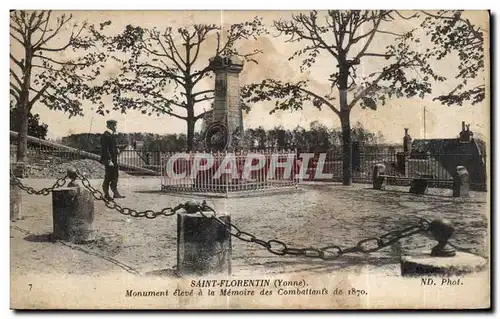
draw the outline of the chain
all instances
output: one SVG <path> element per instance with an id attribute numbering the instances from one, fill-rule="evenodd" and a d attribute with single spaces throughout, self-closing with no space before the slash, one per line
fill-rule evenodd
<path id="1" fill-rule="evenodd" d="M 102 192 L 94 188 L 86 177 L 78 172 L 76 172 L 76 176 L 81 179 L 83 186 L 90 191 L 93 197 L 98 200 L 103 201 L 108 208 L 117 210 L 120 214 L 137 218 L 144 217 L 148 219 L 154 219 L 159 216 L 171 216 L 177 213 L 178 209 L 184 209 L 188 212 L 198 212 L 205 218 L 215 219 L 220 225 L 224 226 L 229 234 L 245 242 L 249 242 L 257 244 L 263 247 L 273 254 L 282 256 L 285 255 L 302 256 L 312 258 L 319 258 L 325 260 L 333 260 L 344 254 L 359 252 L 366 253 L 374 252 L 391 245 L 404 238 L 423 232 L 428 231 L 430 227 L 430 221 L 422 217 L 417 224 L 400 230 L 392 231 L 378 237 L 372 237 L 361 240 L 355 246 L 343 249 L 336 245 L 332 245 L 320 248 L 309 247 L 305 248 L 290 247 L 282 241 L 275 239 L 265 241 L 248 232 L 242 231 L 235 225 L 229 222 L 224 222 L 217 216 L 216 211 L 204 202 L 201 205 L 193 202 L 189 202 L 185 204 L 181 204 L 173 208 L 164 208 L 160 211 L 156 212 L 152 210 L 138 211 L 134 209 L 126 207 L 122 207 L 114 201 L 106 199 Z M 25 186 L 11 171 L 11 183 L 18 186 L 29 194 L 43 195 L 47 195 L 55 188 L 65 186 L 68 175 L 57 179 L 53 186 L 36 191 L 31 187 Z M 205 212 L 212 212 L 209 217 Z"/>
<path id="2" fill-rule="evenodd" d="M 263 247 L 273 254 L 282 256 L 287 255 L 300 256 L 312 258 L 319 258 L 323 260 L 333 260 L 344 254 L 357 252 L 370 253 L 391 245 L 403 238 L 409 237 L 418 233 L 428 231 L 430 226 L 430 221 L 422 218 L 416 225 L 399 230 L 389 232 L 379 237 L 373 237 L 361 240 L 355 246 L 344 249 L 336 245 L 332 245 L 320 248 L 315 248 L 311 247 L 305 248 L 300 248 L 290 247 L 282 241 L 274 239 L 265 241 L 257 238 L 255 235 L 241 230 L 233 224 L 224 222 L 216 215 L 216 211 L 205 203 L 198 205 L 197 209 L 204 217 L 214 219 L 220 224 L 225 227 L 228 233 L 232 236 L 246 242 L 251 242 L 259 245 Z M 210 215 L 205 214 L 206 211 L 214 213 Z"/>
<path id="3" fill-rule="evenodd" d="M 123 207 L 114 201 L 106 199 L 104 195 L 100 190 L 96 189 L 91 185 L 89 180 L 83 175 L 77 172 L 77 177 L 80 178 L 84 187 L 91 192 L 92 196 L 97 200 L 104 201 L 107 208 L 113 209 L 119 212 L 120 214 L 136 218 L 140 218 L 144 217 L 148 219 L 154 219 L 160 216 L 171 216 L 175 214 L 180 209 L 185 206 L 181 204 L 174 208 L 169 208 L 171 207 L 164 208 L 160 211 L 156 212 L 152 210 L 138 211 L 134 209 L 126 207 Z"/>
<path id="4" fill-rule="evenodd" d="M 11 185 L 16 186 L 25 191 L 29 194 L 42 195 L 46 196 L 50 194 L 55 188 L 63 187 L 66 183 L 67 181 L 68 175 L 66 175 L 62 177 L 57 179 L 55 183 L 50 187 L 46 188 L 42 188 L 41 190 L 35 190 L 34 188 L 24 185 L 19 178 L 15 176 L 11 171 L 10 173 L 10 181 Z"/>

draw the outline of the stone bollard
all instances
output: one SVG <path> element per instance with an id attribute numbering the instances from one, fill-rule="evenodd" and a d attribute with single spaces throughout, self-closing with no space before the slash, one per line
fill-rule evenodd
<path id="1" fill-rule="evenodd" d="M 408 256 L 402 256 L 401 261 L 401 274 L 404 276 L 418 276 L 441 275 L 457 275 L 482 271 L 487 267 L 487 260 L 483 257 L 468 253 L 458 252 L 447 242 L 455 230 L 447 220 L 435 220 L 429 225 L 429 230 L 434 238 L 439 243 L 433 247 L 430 254 L 426 253 Z"/>
<path id="2" fill-rule="evenodd" d="M 427 179 L 423 178 L 415 178 L 411 181 L 409 193 L 420 194 L 422 195 L 427 193 L 428 189 L 428 183 Z"/>
<path id="3" fill-rule="evenodd" d="M 77 244 L 84 243 L 94 240 L 94 232 L 92 226 L 94 218 L 94 202 L 91 193 L 87 190 L 76 185 L 72 182 L 73 187 L 67 187 L 57 188 L 52 191 L 53 219 L 53 239 L 67 241 Z"/>
<path id="4" fill-rule="evenodd" d="M 469 174 L 467 170 L 464 166 L 457 166 L 453 178 L 453 197 L 468 197 L 469 195 L 470 183 L 469 178 Z"/>
<path id="5" fill-rule="evenodd" d="M 203 275 L 214 273 L 226 274 L 231 275 L 231 236 L 229 233 L 229 227 L 221 224 L 216 220 L 208 217 L 213 216 L 214 212 L 203 212 L 204 216 L 195 209 L 191 210 L 187 207 L 190 204 L 196 207 L 197 203 L 186 203 L 186 212 L 182 212 L 178 214 L 177 225 L 177 272 L 178 276 Z M 230 223 L 230 216 L 218 216 L 219 219 L 226 223 Z"/>
<path id="6" fill-rule="evenodd" d="M 14 221 L 22 219 L 21 215 L 22 193 L 20 188 L 11 184 L 10 185 L 10 221 Z"/>
<path id="7" fill-rule="evenodd" d="M 384 174 L 386 170 L 386 165 L 380 163 L 375 165 L 374 164 L 372 176 L 373 185 L 373 189 L 380 190 L 386 189 L 385 188 L 387 184 L 386 178 L 382 176 L 379 176 Z"/>

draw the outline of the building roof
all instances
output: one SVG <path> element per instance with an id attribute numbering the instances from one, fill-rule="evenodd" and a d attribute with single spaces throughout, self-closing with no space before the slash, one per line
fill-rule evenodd
<path id="1" fill-rule="evenodd" d="M 412 142 L 410 159 L 418 159 L 419 155 L 428 153 L 432 159 L 438 162 L 440 166 L 453 176 L 457 166 L 465 166 L 469 173 L 470 179 L 472 183 L 485 183 L 486 173 L 484 159 L 483 155 L 484 151 L 477 141 L 473 139 L 469 142 L 462 142 L 457 138 L 453 139 L 417 139 Z"/>

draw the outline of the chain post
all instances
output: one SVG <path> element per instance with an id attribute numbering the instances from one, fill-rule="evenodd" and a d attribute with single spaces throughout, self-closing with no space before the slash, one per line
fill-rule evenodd
<path id="1" fill-rule="evenodd" d="M 338 246 L 332 245 L 321 248 L 310 247 L 306 248 L 292 248 L 282 241 L 275 239 L 265 241 L 248 232 L 242 231 L 228 219 L 227 223 L 218 217 L 215 210 L 204 201 L 200 204 L 194 201 L 189 201 L 173 208 L 167 207 L 157 212 L 152 210 L 138 211 L 134 209 L 122 206 L 112 200 L 106 200 L 102 192 L 94 188 L 86 177 L 75 169 L 70 167 L 65 176 L 58 179 L 51 187 L 42 189 L 37 191 L 31 187 L 25 186 L 11 171 L 10 178 L 11 184 L 20 188 L 29 194 L 42 195 L 49 195 L 55 188 L 63 187 L 70 178 L 69 186 L 76 186 L 75 182 L 77 178 L 81 180 L 83 187 L 87 189 L 94 198 L 105 203 L 106 207 L 113 209 L 123 215 L 140 218 L 154 219 L 161 215 L 167 217 L 176 214 L 181 208 L 189 215 L 200 213 L 203 217 L 213 219 L 223 227 L 229 235 L 243 241 L 258 244 L 273 254 L 282 256 L 286 255 L 299 256 L 329 260 L 337 258 L 344 254 L 361 252 L 366 253 L 374 252 L 393 244 L 402 239 L 423 232 L 431 231 L 439 243 L 432 251 L 436 256 L 454 254 L 454 248 L 449 249 L 448 238 L 452 235 L 454 230 L 448 222 L 440 220 L 431 222 L 425 218 L 420 219 L 416 225 L 387 233 L 379 237 L 372 237 L 361 240 L 353 247 L 342 249 Z"/>

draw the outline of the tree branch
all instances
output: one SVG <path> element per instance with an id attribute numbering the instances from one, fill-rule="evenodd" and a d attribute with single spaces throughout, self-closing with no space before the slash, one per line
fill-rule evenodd
<path id="1" fill-rule="evenodd" d="M 192 74 L 193 81 L 193 85 L 194 85 L 200 81 L 204 76 L 205 74 L 211 70 L 209 65 L 201 70 Z"/>
<path id="2" fill-rule="evenodd" d="M 70 41 L 69 43 L 62 47 L 58 48 L 45 48 L 39 47 L 38 50 L 50 52 L 58 52 L 66 50 L 67 48 L 71 46 L 71 45 Z"/>
<path id="3" fill-rule="evenodd" d="M 334 105 L 333 105 L 327 100 L 325 98 L 318 95 L 308 90 L 301 87 L 298 88 L 298 89 L 303 92 L 307 94 L 323 101 L 323 103 L 327 104 L 332 111 L 336 114 L 338 115 L 340 114 L 339 110 L 336 109 Z"/>
<path id="4" fill-rule="evenodd" d="M 359 60 L 361 58 L 368 48 L 372 41 L 376 32 L 374 32 L 370 34 L 365 44 L 361 50 L 357 55 L 355 59 L 355 60 Z M 377 20 L 378 21 L 374 21 L 373 29 L 371 30 L 377 30 L 383 18 L 383 15 L 380 15 Z"/>
<path id="5" fill-rule="evenodd" d="M 474 29 L 474 27 L 469 20 L 470 19 L 464 19 L 460 17 L 458 18 L 454 16 L 453 17 L 445 16 L 444 13 L 441 15 L 432 14 L 426 11 L 422 10 L 421 11 L 421 12 L 428 16 L 439 19 L 448 20 L 455 20 L 460 21 L 464 23 L 468 26 L 471 31 L 472 35 L 477 39 L 481 41 L 484 41 L 482 34 L 482 33 L 477 30 Z"/>
<path id="6" fill-rule="evenodd" d="M 36 51 L 43 48 L 41 48 L 41 47 L 53 38 L 59 33 L 61 29 L 67 22 L 71 20 L 72 16 L 71 13 L 66 20 L 64 14 L 59 21 L 58 25 L 53 33 L 47 37 L 47 38 L 42 41 L 39 41 L 39 44 L 33 47 L 35 52 Z M 68 47 L 71 43 L 72 38 L 73 40 L 73 33 L 72 33 L 68 42 Z M 80 28 L 79 34 L 83 28 L 83 25 L 81 30 Z M 52 51 L 50 50 L 45 50 L 48 51 Z"/>
<path id="7" fill-rule="evenodd" d="M 177 114 L 170 111 L 168 111 L 160 107 L 159 107 L 152 103 L 148 101 L 144 101 L 144 102 L 152 107 L 152 108 L 157 110 L 161 112 L 169 115 L 183 120 L 187 120 L 187 118 Z"/>
<path id="8" fill-rule="evenodd" d="M 15 35 L 14 35 L 11 31 L 10 36 L 16 40 L 22 45 L 24 46 L 25 44 L 25 42 L 21 40 Z"/>
<path id="9" fill-rule="evenodd" d="M 215 97 L 211 96 L 206 96 L 200 99 L 194 99 L 195 104 L 196 103 L 204 101 L 212 100 Z"/>
<path id="10" fill-rule="evenodd" d="M 19 103 L 19 94 L 16 90 L 11 88 L 10 91 L 11 95 L 16 99 L 17 103 Z"/>
<path id="11" fill-rule="evenodd" d="M 192 94 L 193 97 L 195 97 L 202 94 L 211 93 L 215 92 L 215 90 L 211 89 L 208 90 L 200 91 Z"/>
<path id="12" fill-rule="evenodd" d="M 19 88 L 12 83 L 10 83 L 11 91 L 12 89 L 15 90 L 19 95 L 21 92 L 20 88 Z"/>
<path id="13" fill-rule="evenodd" d="M 416 13 L 408 17 L 403 16 L 398 10 L 394 10 L 398 16 L 405 20 L 410 20 L 418 16 L 418 14 L 416 14 Z"/>
<path id="14" fill-rule="evenodd" d="M 365 88 L 358 94 L 352 99 L 348 106 L 349 109 L 352 109 L 360 99 L 367 95 L 370 91 L 374 89 L 379 81 L 388 73 L 394 69 L 402 66 L 398 63 L 392 65 L 388 68 L 379 74 L 379 75 L 375 80 L 370 83 L 370 85 Z"/>
<path id="15" fill-rule="evenodd" d="M 184 78 L 180 76 L 173 73 L 172 71 L 166 70 L 158 66 L 152 65 L 148 63 L 146 63 L 138 65 L 138 68 L 145 67 L 143 68 L 149 67 L 153 69 L 155 69 L 163 73 L 164 77 L 169 78 L 181 85 L 184 85 L 184 82 L 182 81 Z"/>
<path id="16" fill-rule="evenodd" d="M 31 88 L 30 89 L 38 93 L 33 97 L 33 99 L 32 100 L 28 102 L 28 109 L 32 109 L 31 108 L 34 104 L 35 103 L 39 100 L 39 98 L 43 95 L 50 85 L 47 83 L 41 90 L 37 91 Z"/>
<path id="17" fill-rule="evenodd" d="M 195 120 L 197 120 L 204 117 L 206 114 L 211 112 L 211 110 L 207 110 L 209 111 L 205 111 L 196 116 L 195 115 Z"/>
<path id="18" fill-rule="evenodd" d="M 34 46 L 36 47 L 40 45 L 44 38 L 47 31 L 47 29 L 49 22 L 51 14 L 51 11 L 48 11 L 46 20 L 45 21 L 45 25 L 42 31 L 42 33 L 39 40 L 36 42 Z"/>
<path id="19" fill-rule="evenodd" d="M 61 65 L 81 66 L 85 66 L 88 64 L 86 63 L 75 63 L 70 61 L 66 62 L 64 62 L 58 61 L 48 57 L 40 55 L 34 55 L 34 57 L 36 57 L 47 60 L 54 63 Z"/>
<path id="20" fill-rule="evenodd" d="M 404 36 L 404 34 L 401 34 L 393 32 L 381 30 L 376 30 L 377 33 L 387 34 L 395 36 L 400 37 Z"/>
<path id="21" fill-rule="evenodd" d="M 364 53 L 363 56 L 367 56 L 380 57 L 389 58 L 395 56 L 392 54 L 387 54 L 371 53 Z"/>
<path id="22" fill-rule="evenodd" d="M 20 79 L 12 69 L 10 69 L 11 74 L 18 84 L 20 86 L 22 86 L 22 83 Z"/>
<path id="23" fill-rule="evenodd" d="M 184 73 L 185 71 L 175 57 L 174 54 L 173 50 L 169 47 L 170 55 L 167 50 L 167 49 L 159 37 L 158 35 L 156 38 L 152 38 L 157 41 L 160 45 L 165 54 L 165 56 L 175 63 L 179 70 Z M 167 46 L 168 44 L 168 38 L 167 40 Z"/>
<path id="24" fill-rule="evenodd" d="M 10 53 L 10 58 L 20 69 L 24 71 L 24 65 L 11 54 Z"/>

